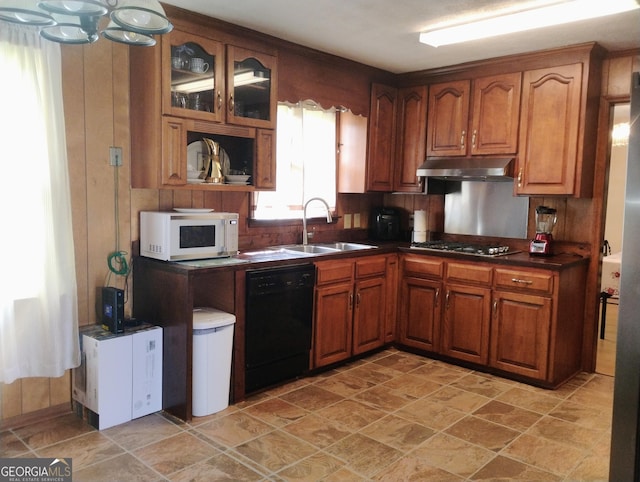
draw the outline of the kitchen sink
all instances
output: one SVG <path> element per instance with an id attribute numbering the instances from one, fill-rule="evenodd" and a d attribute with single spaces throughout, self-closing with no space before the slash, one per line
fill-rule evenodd
<path id="1" fill-rule="evenodd" d="M 289 245 L 279 247 L 285 251 L 292 251 L 305 253 L 316 254 L 321 254 L 334 253 L 340 251 L 339 249 L 330 246 L 309 244 L 311 245 Z"/>
<path id="2" fill-rule="evenodd" d="M 338 243 L 327 244 L 323 244 L 320 246 L 325 246 L 336 249 L 340 251 L 346 251 L 366 249 L 371 249 L 376 248 L 376 246 L 357 243 L 347 242 L 336 242 Z"/>
<path id="3" fill-rule="evenodd" d="M 286 251 L 291 251 L 315 254 L 326 254 L 344 251 L 349 251 L 375 248 L 376 246 L 347 242 L 337 242 L 335 243 L 325 243 L 302 245 L 304 244 L 288 245 L 278 247 L 277 249 L 282 249 Z"/>
<path id="4" fill-rule="evenodd" d="M 242 253 L 242 258 L 254 260 L 269 260 L 286 259 L 295 256 L 309 257 L 327 254 L 333 254 L 342 252 L 376 248 L 376 246 L 349 242 L 336 242 L 334 243 L 322 243 L 305 245 L 301 244 L 284 245 L 264 248 L 254 251 L 246 252 Z"/>

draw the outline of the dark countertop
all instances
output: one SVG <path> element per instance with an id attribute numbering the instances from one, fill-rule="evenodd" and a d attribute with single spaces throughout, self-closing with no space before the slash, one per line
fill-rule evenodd
<path id="1" fill-rule="evenodd" d="M 484 262 L 496 265 L 531 267 L 535 268 L 557 270 L 562 269 L 575 264 L 587 263 L 589 258 L 574 254 L 561 254 L 550 256 L 530 256 L 528 252 L 520 251 L 514 252 L 510 254 L 498 256 L 483 256 L 453 252 L 412 248 L 408 246 L 399 246 L 399 251 L 401 252 L 427 256 L 432 256 L 444 258 L 451 258 L 463 261 L 474 262 Z"/>
<path id="2" fill-rule="evenodd" d="M 174 262 L 169 262 L 147 259 L 154 262 L 162 263 L 171 270 L 182 271 L 203 271 L 211 269 L 221 270 L 252 269 L 272 267 L 286 264 L 307 263 L 344 257 L 357 257 L 398 252 L 434 257 L 456 259 L 461 261 L 489 263 L 493 265 L 516 266 L 555 270 L 562 269 L 575 264 L 587 263 L 589 258 L 574 254 L 560 254 L 552 256 L 530 256 L 528 252 L 522 251 L 500 256 L 483 256 L 453 252 L 411 248 L 408 242 L 387 242 L 365 241 L 361 243 L 372 245 L 376 248 L 357 250 L 348 250 L 334 253 L 320 254 L 297 253 L 266 248 L 244 251 L 232 257 Z"/>

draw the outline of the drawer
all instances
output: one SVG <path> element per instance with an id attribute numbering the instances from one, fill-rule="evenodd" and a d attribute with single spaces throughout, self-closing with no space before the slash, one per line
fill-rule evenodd
<path id="1" fill-rule="evenodd" d="M 371 256 L 373 257 L 362 258 L 357 260 L 355 266 L 355 275 L 357 279 L 374 276 L 386 275 L 386 258 L 383 256 Z"/>
<path id="2" fill-rule="evenodd" d="M 353 277 L 354 264 L 353 260 L 345 261 L 336 260 L 336 261 L 316 262 L 316 284 L 319 285 L 343 281 L 351 281 Z"/>
<path id="3" fill-rule="evenodd" d="M 549 272 L 514 270 L 499 268 L 495 270 L 495 287 L 498 288 L 514 289 L 539 292 L 541 293 L 552 294 L 554 287 L 553 274 Z"/>
<path id="4" fill-rule="evenodd" d="M 493 268 L 489 266 L 476 264 L 466 263 L 449 262 L 447 264 L 446 277 L 447 281 L 453 281 L 465 283 L 470 283 L 487 285 L 491 285 Z"/>
<path id="5" fill-rule="evenodd" d="M 444 267 L 444 260 L 418 256 L 404 256 L 402 259 L 402 271 L 404 276 L 408 275 L 421 277 L 431 277 L 441 279 L 443 275 Z"/>

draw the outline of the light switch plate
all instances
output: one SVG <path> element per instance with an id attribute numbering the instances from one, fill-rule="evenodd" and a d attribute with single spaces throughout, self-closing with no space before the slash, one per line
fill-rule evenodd
<path id="1" fill-rule="evenodd" d="M 343 220 L 344 224 L 344 229 L 350 229 L 352 225 L 352 214 L 344 214 Z"/>
<path id="2" fill-rule="evenodd" d="M 360 228 L 360 213 L 355 213 L 353 216 L 353 227 L 356 228 Z"/>

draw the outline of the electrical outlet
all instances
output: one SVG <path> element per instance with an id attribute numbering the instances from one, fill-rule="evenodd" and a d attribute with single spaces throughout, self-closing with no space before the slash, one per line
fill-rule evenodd
<path id="1" fill-rule="evenodd" d="M 353 227 L 356 228 L 360 228 L 360 213 L 355 213 L 353 216 Z"/>
<path id="2" fill-rule="evenodd" d="M 352 214 L 344 214 L 343 219 L 344 225 L 344 229 L 350 229 L 352 225 Z"/>
<path id="3" fill-rule="evenodd" d="M 109 149 L 110 161 L 110 165 L 113 166 L 121 166 L 122 164 L 122 148 L 120 147 L 110 147 Z"/>

